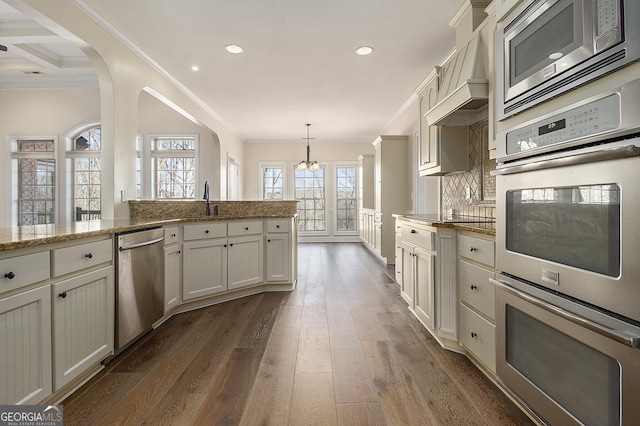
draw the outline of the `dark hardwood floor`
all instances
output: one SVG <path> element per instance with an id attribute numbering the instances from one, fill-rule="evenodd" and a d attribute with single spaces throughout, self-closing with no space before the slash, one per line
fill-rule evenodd
<path id="1" fill-rule="evenodd" d="M 442 349 L 413 316 L 400 296 L 397 286 L 360 243 L 299 244 L 299 284 L 294 292 L 261 294 L 177 315 L 133 345 L 63 403 L 65 425 L 141 424 L 160 425 L 530 425 L 530 420 L 463 356 Z"/>

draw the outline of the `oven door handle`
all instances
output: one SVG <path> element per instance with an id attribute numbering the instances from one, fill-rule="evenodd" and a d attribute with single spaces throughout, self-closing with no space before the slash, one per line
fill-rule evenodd
<path id="1" fill-rule="evenodd" d="M 489 282 L 514 295 L 525 300 L 530 303 L 547 311 L 557 315 L 566 320 L 583 327 L 612 340 L 619 343 L 623 344 L 632 348 L 636 348 L 640 347 L 640 337 L 624 332 L 607 328 L 599 324 L 576 315 L 558 307 L 542 301 L 534 297 L 515 289 L 502 280 L 496 280 L 490 277 Z"/>
<path id="2" fill-rule="evenodd" d="M 571 156 L 556 158 L 517 165 L 509 166 L 491 171 L 491 175 L 504 175 L 568 166 L 602 161 L 626 158 L 640 155 L 640 147 L 633 145 L 624 146 L 597 151 Z"/>

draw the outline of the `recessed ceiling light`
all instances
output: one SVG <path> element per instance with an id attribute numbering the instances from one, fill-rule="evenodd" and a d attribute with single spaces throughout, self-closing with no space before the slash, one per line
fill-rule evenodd
<path id="1" fill-rule="evenodd" d="M 196 65 L 194 65 L 191 67 L 192 71 L 196 72 L 199 71 L 199 67 Z"/>
<path id="2" fill-rule="evenodd" d="M 362 46 L 358 48 L 355 50 L 356 54 L 364 56 L 367 55 L 371 54 L 373 52 L 373 48 L 369 46 Z"/>
<path id="3" fill-rule="evenodd" d="M 245 50 L 243 48 L 239 46 L 234 44 L 230 44 L 230 45 L 225 46 L 226 51 L 230 53 L 237 54 L 241 53 Z"/>

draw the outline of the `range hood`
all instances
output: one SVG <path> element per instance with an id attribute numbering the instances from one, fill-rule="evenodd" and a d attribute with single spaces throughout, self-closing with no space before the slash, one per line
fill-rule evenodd
<path id="1" fill-rule="evenodd" d="M 437 125 L 466 126 L 478 121 L 486 111 L 488 104 L 488 80 L 485 69 L 485 59 L 483 54 L 479 32 L 475 32 L 467 44 L 455 52 L 438 71 L 440 83 L 437 99 L 434 107 L 426 113 L 426 118 L 429 125 Z"/>

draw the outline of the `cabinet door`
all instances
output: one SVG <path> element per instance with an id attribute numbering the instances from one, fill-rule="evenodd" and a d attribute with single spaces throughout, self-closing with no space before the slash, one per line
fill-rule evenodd
<path id="1" fill-rule="evenodd" d="M 183 300 L 188 300 L 204 296 L 223 292 L 227 290 L 227 242 L 226 238 L 215 239 L 185 242 L 183 245 Z"/>
<path id="2" fill-rule="evenodd" d="M 235 289 L 263 282 L 263 236 L 258 236 L 236 237 L 228 239 L 228 290 Z"/>
<path id="3" fill-rule="evenodd" d="M 12 405 L 21 404 L 34 405 L 39 403 L 52 393 L 51 356 L 51 330 L 50 326 L 51 310 L 51 298 L 50 287 L 47 285 L 9 297 L 0 300 L 0 375 L 0 405 Z"/>
<path id="4" fill-rule="evenodd" d="M 414 247 L 403 242 L 400 243 L 401 251 L 402 273 L 402 279 L 400 283 L 401 291 L 401 295 L 408 304 L 411 310 L 414 308 L 414 301 L 415 291 L 414 287 L 415 271 L 413 256 Z"/>
<path id="5" fill-rule="evenodd" d="M 401 285 L 403 277 L 403 266 L 402 247 L 401 243 L 402 243 L 400 236 L 396 235 L 395 242 L 396 242 L 395 255 L 395 282 Z"/>
<path id="6" fill-rule="evenodd" d="M 290 261 L 291 257 L 289 248 L 290 244 L 289 233 L 280 233 L 276 234 L 268 234 L 266 244 L 266 271 L 267 275 L 266 282 L 291 282 L 291 266 Z"/>
<path id="7" fill-rule="evenodd" d="M 91 366 L 98 363 L 113 352 L 114 344 L 114 279 L 113 266 L 104 268 L 61 281 L 52 285 L 53 328 L 54 390 L 58 390 Z"/>
<path id="8" fill-rule="evenodd" d="M 428 82 L 420 97 L 420 141 L 419 164 L 419 170 L 424 170 L 438 165 L 437 134 L 437 126 L 429 126 L 425 115 L 435 104 L 437 97 L 437 77 L 434 78 Z"/>
<path id="9" fill-rule="evenodd" d="M 435 309 L 435 286 L 434 263 L 434 255 L 417 247 L 414 249 L 415 275 L 415 306 L 414 310 L 417 317 L 427 326 L 433 330 L 435 327 L 435 319 L 434 315 Z"/>
<path id="10" fill-rule="evenodd" d="M 181 247 L 175 244 L 164 248 L 164 281 L 165 285 L 164 306 L 164 312 L 166 313 L 175 307 L 179 302 L 179 295 L 181 272 L 180 268 L 181 262 Z"/>

